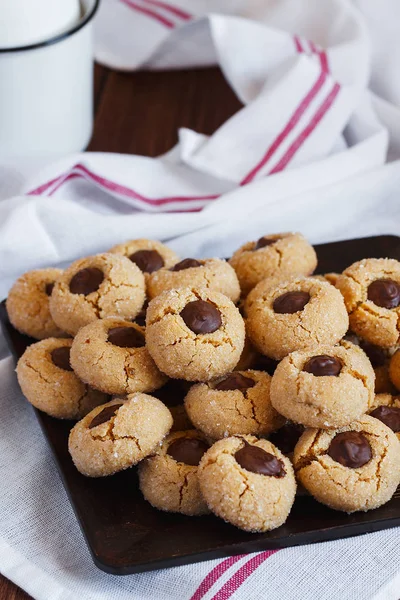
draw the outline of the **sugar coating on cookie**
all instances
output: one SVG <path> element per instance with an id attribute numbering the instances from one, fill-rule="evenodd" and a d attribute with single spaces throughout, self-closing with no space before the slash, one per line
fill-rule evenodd
<path id="1" fill-rule="evenodd" d="M 241 529 L 252 532 L 264 532 L 277 528 L 285 522 L 292 507 L 296 491 L 296 483 L 291 462 L 272 444 L 266 440 L 247 435 L 231 437 L 216 442 L 204 455 L 200 463 L 198 474 L 201 492 L 210 510 L 223 519 Z"/>
<path id="2" fill-rule="evenodd" d="M 142 239 L 134 239 L 115 246 L 109 250 L 109 252 L 123 255 L 130 259 L 133 263 L 137 265 L 144 274 L 147 281 L 150 274 L 163 268 L 170 268 L 177 263 L 179 259 L 176 253 L 167 246 L 156 240 Z"/>
<path id="3" fill-rule="evenodd" d="M 400 442 L 400 396 L 387 393 L 381 393 L 376 395 L 369 411 L 370 416 L 374 417 L 382 422 L 394 432 L 399 440 Z"/>
<path id="4" fill-rule="evenodd" d="M 115 399 L 93 410 L 73 427 L 70 433 L 68 445 L 69 452 L 76 467 L 83 475 L 90 477 L 100 477 L 107 476 L 128 468 L 136 464 L 155 450 L 169 431 L 172 425 L 172 417 L 166 406 L 154 397 L 140 393 L 135 393 L 127 396 L 126 400 Z"/>
<path id="5" fill-rule="evenodd" d="M 348 267 L 337 280 L 336 286 L 343 295 L 348 312 L 352 331 L 367 341 L 380 346 L 389 348 L 398 344 L 400 336 L 399 330 L 400 300 L 400 262 L 394 259 L 364 259 Z"/>
<path id="6" fill-rule="evenodd" d="M 194 430 L 171 432 L 165 439 L 157 452 L 143 461 L 139 467 L 139 485 L 145 499 L 156 508 L 160 510 L 179 513 L 191 516 L 203 515 L 210 512 L 201 493 L 197 475 L 198 465 L 203 455 L 209 448 L 209 444 L 202 434 Z"/>
<path id="7" fill-rule="evenodd" d="M 7 313 L 11 323 L 18 331 L 36 339 L 44 339 L 50 337 L 65 337 L 65 333 L 56 325 L 50 313 L 49 303 L 49 299 L 56 281 L 63 273 L 62 269 L 49 268 L 30 271 L 19 277 L 10 290 L 6 302 Z"/>
<path id="8" fill-rule="evenodd" d="M 192 259 L 187 258 L 177 263 L 171 268 L 163 268 L 150 275 L 148 280 L 147 287 L 149 298 L 154 298 L 164 291 L 184 287 L 190 287 L 198 289 L 203 288 L 207 290 L 223 293 L 235 303 L 239 300 L 240 294 L 240 288 L 238 279 L 234 270 L 225 260 L 214 258 L 202 260 Z"/>
<path id="9" fill-rule="evenodd" d="M 393 431 L 379 420 L 365 414 L 362 418 L 341 429 L 327 431 L 309 428 L 301 437 L 294 451 L 294 466 L 297 477 L 302 484 L 316 500 L 334 509 L 346 512 L 365 511 L 379 507 L 390 500 L 400 482 L 400 443 Z"/>
<path id="10" fill-rule="evenodd" d="M 211 439 L 219 439 L 237 434 L 267 435 L 282 426 L 286 420 L 271 406 L 270 393 L 271 378 L 267 373 L 253 370 L 234 372 L 207 383 L 200 383 L 192 386 L 185 399 L 186 410 L 194 426 Z"/>
<path id="11" fill-rule="evenodd" d="M 91 388 L 80 380 L 74 372 L 70 364 L 70 351 L 73 339 L 65 338 L 48 338 L 29 346 L 19 360 L 16 369 L 18 381 L 24 395 L 33 406 L 51 416 L 62 419 L 79 419 L 83 417 L 95 407 L 106 402 L 108 398 L 107 395 Z"/>
<path id="12" fill-rule="evenodd" d="M 271 401 L 274 408 L 291 421 L 310 427 L 325 429 L 340 428 L 359 418 L 368 411 L 373 402 L 375 375 L 369 360 L 363 351 L 356 345 L 343 341 L 339 346 L 320 346 L 310 350 L 297 351 L 290 354 L 280 362 L 273 376 L 271 386 Z"/>
<path id="13" fill-rule="evenodd" d="M 145 286 L 143 274 L 138 267 L 127 258 L 118 254 L 105 253 L 77 260 L 66 269 L 54 287 L 50 301 L 50 309 L 52 317 L 59 327 L 71 335 L 75 335 L 80 328 L 98 319 L 114 316 L 129 320 L 134 319 L 143 306 L 145 298 Z"/>
<path id="14" fill-rule="evenodd" d="M 307 276 L 314 272 L 317 265 L 317 257 L 314 249 L 300 233 L 282 233 L 262 237 L 257 241 L 248 242 L 239 248 L 233 255 L 229 262 L 235 270 L 238 277 L 243 295 L 247 295 L 254 286 L 264 279 L 269 278 L 286 279 L 291 276 Z"/>
<path id="15" fill-rule="evenodd" d="M 342 295 L 332 285 L 312 278 L 295 278 L 277 284 L 268 280 L 261 282 L 252 290 L 247 299 L 246 304 L 247 317 L 246 324 L 247 332 L 252 342 L 259 351 L 272 359 L 279 360 L 296 350 L 313 348 L 319 345 L 334 345 L 343 337 L 348 329 L 348 317 Z"/>
<path id="16" fill-rule="evenodd" d="M 151 392 L 163 386 L 167 381 L 167 377 L 160 372 L 145 346 L 145 330 L 137 324 L 113 317 L 97 320 L 80 329 L 74 339 L 71 350 L 71 363 L 75 371 L 81 379 L 95 388 L 110 394 L 127 394 L 135 392 Z"/>
<path id="17" fill-rule="evenodd" d="M 182 288 L 164 292 L 150 302 L 147 312 L 146 323 L 146 346 L 159 369 L 170 377 L 190 381 L 206 381 L 225 374 L 232 370 L 238 362 L 243 348 L 245 335 L 243 319 L 231 300 L 222 294 L 207 289 Z"/>

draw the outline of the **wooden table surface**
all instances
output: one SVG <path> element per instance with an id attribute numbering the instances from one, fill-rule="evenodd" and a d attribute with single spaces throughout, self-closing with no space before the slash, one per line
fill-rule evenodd
<path id="1" fill-rule="evenodd" d="M 226 83 L 219 69 L 199 69 L 188 71 L 181 71 L 150 73 L 118 73 L 96 65 L 95 72 L 95 123 L 93 136 L 88 150 L 157 156 L 171 148 L 177 142 L 177 132 L 179 127 L 187 127 L 209 135 L 242 106 Z M 29 600 L 29 596 L 19 588 L 0 575 L 0 600 Z"/>

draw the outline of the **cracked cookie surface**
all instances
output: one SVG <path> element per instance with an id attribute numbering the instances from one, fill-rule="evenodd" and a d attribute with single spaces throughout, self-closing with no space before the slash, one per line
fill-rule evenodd
<path id="1" fill-rule="evenodd" d="M 286 521 L 294 501 L 296 490 L 296 483 L 291 462 L 271 442 L 247 435 L 227 438 L 216 442 L 204 455 L 200 463 L 198 475 L 202 494 L 210 510 L 223 519 L 241 529 L 252 532 L 264 532 L 277 528 Z M 244 468 L 238 461 L 238 452 L 242 451 L 246 446 L 257 447 L 256 453 L 266 454 L 270 465 L 280 467 L 280 472 L 275 475 L 264 474 Z M 264 466 L 259 456 L 253 462 L 257 470 Z"/>
<path id="2" fill-rule="evenodd" d="M 374 387 L 375 375 L 369 360 L 361 348 L 343 340 L 339 346 L 320 346 L 312 350 L 292 352 L 280 362 L 273 376 L 271 386 L 271 401 L 275 409 L 290 420 L 308 427 L 327 429 L 335 429 L 346 425 L 359 418 L 369 410 L 374 398 Z"/>
<path id="3" fill-rule="evenodd" d="M 313 278 L 294 278 L 287 281 L 278 283 L 267 280 L 260 282 L 250 293 L 246 302 L 246 309 L 247 317 L 246 324 L 247 332 L 254 345 L 262 354 L 279 361 L 293 351 L 317 347 L 319 345 L 334 345 L 344 336 L 348 329 L 348 317 L 342 296 L 338 290 L 330 284 Z"/>
<path id="4" fill-rule="evenodd" d="M 164 291 L 184 287 L 190 287 L 198 289 L 203 288 L 207 290 L 223 293 L 235 303 L 239 300 L 240 294 L 240 288 L 238 279 L 234 270 L 225 260 L 214 258 L 202 260 L 190 259 L 185 259 L 179 263 L 174 265 L 173 269 L 163 268 L 150 275 L 147 286 L 149 298 L 154 298 Z"/>
<path id="5" fill-rule="evenodd" d="M 145 333 L 143 328 L 134 323 L 113 317 L 97 320 L 80 329 L 73 341 L 71 352 L 71 363 L 78 377 L 93 387 L 109 394 L 127 394 L 135 392 L 151 392 L 163 386 L 167 381 L 167 377 L 160 372 L 145 346 Z"/>
<path id="6" fill-rule="evenodd" d="M 75 335 L 80 328 L 98 319 L 114 316 L 128 320 L 134 319 L 143 306 L 145 298 L 145 284 L 143 274 L 137 266 L 124 256 L 117 254 L 105 253 L 77 260 L 65 270 L 63 274 L 54 287 L 50 301 L 50 309 L 52 317 L 59 327 L 71 335 Z"/>
<path id="7" fill-rule="evenodd" d="M 200 440 L 196 459 L 189 462 L 196 462 L 202 452 L 207 450 L 209 445 L 201 433 L 194 430 L 188 431 L 179 431 L 169 434 L 155 454 L 144 460 L 139 467 L 139 485 L 145 499 L 156 508 L 160 510 L 193 516 L 206 514 L 210 512 L 201 494 L 197 475 L 198 465 L 188 464 L 182 460 L 178 460 L 169 454 L 169 449 L 173 443 L 179 440 Z M 185 458 L 184 450 L 178 458 Z"/>
<path id="8" fill-rule="evenodd" d="M 239 360 L 243 348 L 245 335 L 243 319 L 231 300 L 222 294 L 205 289 L 182 288 L 166 291 L 151 301 L 146 313 L 146 346 L 159 369 L 170 377 L 190 381 L 206 381 L 225 374 L 233 369 Z M 198 302 L 207 304 L 214 316 L 219 318 L 219 323 L 215 322 L 215 328 L 212 332 L 197 333 L 189 328 L 183 317 L 188 306 Z M 205 325 L 205 315 L 199 316 L 198 325 Z"/>
<path id="9" fill-rule="evenodd" d="M 65 333 L 56 325 L 50 313 L 49 300 L 55 282 L 63 273 L 62 269 L 49 268 L 30 271 L 19 277 L 10 290 L 6 302 L 7 312 L 11 323 L 20 332 L 39 340 L 51 337 L 65 337 Z"/>
<path id="10" fill-rule="evenodd" d="M 366 415 L 348 426 L 337 430 L 326 431 L 315 429 L 308 429 L 301 437 L 294 450 L 294 468 L 299 481 L 316 500 L 334 509 L 346 512 L 365 511 L 379 507 L 390 500 L 400 482 L 400 442 L 391 429 L 375 418 Z M 340 463 L 328 454 L 331 444 L 337 435 L 346 432 L 355 432 L 361 435 L 370 447 L 371 459 L 360 466 L 350 467 Z M 357 450 L 353 446 L 348 449 L 348 457 L 357 459 Z"/>
<path id="11" fill-rule="evenodd" d="M 351 330 L 362 338 L 373 344 L 387 348 L 399 344 L 400 330 L 399 322 L 400 312 L 400 273 L 400 262 L 394 259 L 365 259 L 355 263 L 346 269 L 338 279 L 335 285 L 343 295 L 349 315 Z"/>
<path id="12" fill-rule="evenodd" d="M 266 372 L 252 370 L 236 371 L 230 375 L 212 381 L 208 383 L 200 383 L 191 387 L 185 399 L 186 410 L 194 426 L 211 439 L 219 439 L 237 434 L 267 435 L 282 426 L 286 420 L 271 406 L 270 393 L 271 378 Z"/>
<path id="13" fill-rule="evenodd" d="M 306 276 L 312 274 L 317 265 L 317 257 L 314 249 L 300 233 L 282 233 L 280 234 L 268 235 L 256 241 L 246 243 L 235 252 L 229 262 L 235 270 L 239 280 L 243 295 L 247 295 L 253 287 L 262 280 L 268 278 L 275 278 L 286 279 L 291 276 Z"/>
<path id="14" fill-rule="evenodd" d="M 16 369 L 19 384 L 25 397 L 36 408 L 54 417 L 64 419 L 79 419 L 83 417 L 95 407 L 106 402 L 108 398 L 107 395 L 91 388 L 80 380 L 69 365 L 69 353 L 72 343 L 72 339 L 66 338 L 48 338 L 29 346 L 19 360 Z"/>
<path id="15" fill-rule="evenodd" d="M 100 477 L 107 476 L 128 468 L 136 464 L 155 450 L 169 431 L 172 425 L 172 417 L 166 406 L 154 397 L 140 393 L 135 393 L 127 396 L 126 400 L 115 399 L 93 410 L 73 427 L 69 435 L 68 448 L 74 463 L 79 472 L 88 477 Z"/>

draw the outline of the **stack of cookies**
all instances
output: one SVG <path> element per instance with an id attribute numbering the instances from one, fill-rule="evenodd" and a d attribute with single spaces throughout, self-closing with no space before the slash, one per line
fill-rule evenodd
<path id="1" fill-rule="evenodd" d="M 262 237 L 239 248 L 230 260 L 181 258 L 158 241 L 136 240 L 121 244 L 102 254 L 78 260 L 65 270 L 47 269 L 26 273 L 13 285 L 6 304 L 10 320 L 16 329 L 40 341 L 29 346 L 17 364 L 18 379 L 25 396 L 35 407 L 56 418 L 78 420 L 69 436 L 69 452 L 78 470 L 87 477 L 104 477 L 138 464 L 142 495 L 157 509 L 196 516 L 212 512 L 245 531 L 264 532 L 280 526 L 286 521 L 295 498 L 297 482 L 321 503 L 347 513 L 375 508 L 390 500 L 400 482 L 400 356 L 400 262 L 390 259 L 364 259 L 341 273 L 312 276 L 318 263 L 314 249 L 300 234 L 286 233 Z"/>

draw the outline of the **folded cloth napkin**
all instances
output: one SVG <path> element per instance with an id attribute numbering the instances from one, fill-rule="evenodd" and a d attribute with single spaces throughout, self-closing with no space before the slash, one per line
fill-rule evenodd
<path id="1" fill-rule="evenodd" d="M 96 25 L 96 52 L 98 60 L 117 69 L 188 67 L 218 63 L 245 107 L 210 137 L 182 129 L 177 146 L 160 158 L 84 153 L 55 161 L 28 160 L 0 164 L 0 294 L 5 296 L 14 279 L 23 271 L 45 265 L 65 264 L 79 256 L 103 250 L 122 240 L 137 237 L 154 237 L 167 241 L 180 255 L 227 256 L 242 242 L 272 231 L 301 230 L 314 242 L 381 233 L 400 233 L 398 200 L 400 162 L 383 165 L 388 154 L 391 160 L 400 159 L 400 92 L 395 73 L 399 44 L 395 26 L 400 7 L 394 2 L 316 0 L 213 0 L 213 15 L 206 0 L 103 0 Z M 2 485 L 0 489 L 0 571 L 38 599 L 163 599 L 225 600 L 229 598 L 285 598 L 398 599 L 400 551 L 395 530 L 347 540 L 238 557 L 123 578 L 102 574 L 93 566 L 49 453 L 30 409 L 20 396 L 4 339 L 0 338 L 0 421 L 3 427 L 0 441 Z"/>

